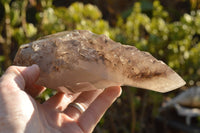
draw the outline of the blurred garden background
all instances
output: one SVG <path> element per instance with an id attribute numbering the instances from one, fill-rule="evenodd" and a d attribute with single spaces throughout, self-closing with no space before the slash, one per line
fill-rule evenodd
<path id="1" fill-rule="evenodd" d="M 17 50 L 20 45 L 33 41 L 42 36 L 66 30 L 82 29 L 89 30 L 98 34 L 105 34 L 114 40 L 122 43 L 126 45 L 135 45 L 138 49 L 150 52 L 155 58 L 162 60 L 178 73 L 187 83 L 185 86 L 177 90 L 163 94 L 151 91 L 136 88 L 124 87 L 122 95 L 112 106 L 107 112 L 95 129 L 94 133 L 181 133 L 192 132 L 192 128 L 200 127 L 200 116 L 193 120 L 187 131 L 180 127 L 178 128 L 163 123 L 157 118 L 160 116 L 159 109 L 164 102 L 174 97 L 181 92 L 193 86 L 200 86 L 200 1 L 198 0 L 141 0 L 0 0 L 0 72 L 3 73 L 7 67 L 11 65 Z M 43 96 L 46 97 L 50 92 L 47 91 Z"/>

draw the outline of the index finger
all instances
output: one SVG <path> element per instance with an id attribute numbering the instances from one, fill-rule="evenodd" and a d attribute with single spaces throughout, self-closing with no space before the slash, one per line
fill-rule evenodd
<path id="1" fill-rule="evenodd" d="M 35 83 L 39 76 L 39 67 L 37 65 L 33 65 L 29 67 L 14 66 L 10 66 L 3 75 L 0 80 L 0 84 L 1 90 L 6 90 L 7 92 L 9 88 L 9 91 L 24 90 L 26 86 L 27 87 L 31 87 L 31 85 Z"/>

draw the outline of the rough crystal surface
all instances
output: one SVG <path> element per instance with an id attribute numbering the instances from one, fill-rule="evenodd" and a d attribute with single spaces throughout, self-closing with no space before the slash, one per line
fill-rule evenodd
<path id="1" fill-rule="evenodd" d="M 166 92 L 178 88 L 186 83 L 177 74 L 163 62 L 156 59 L 148 53 L 139 50 L 133 46 L 122 45 L 119 43 L 115 42 L 104 35 L 98 35 L 86 30 L 75 30 L 73 31 L 66 31 L 46 36 L 28 44 L 25 44 L 21 46 L 14 60 L 14 65 L 22 65 L 28 66 L 34 64 L 38 64 L 41 70 L 40 78 L 37 83 L 44 86 L 54 89 L 60 88 L 62 90 L 66 91 L 67 89 L 73 92 L 77 92 L 95 89 L 100 89 L 117 85 L 127 85 L 162 92 Z"/>

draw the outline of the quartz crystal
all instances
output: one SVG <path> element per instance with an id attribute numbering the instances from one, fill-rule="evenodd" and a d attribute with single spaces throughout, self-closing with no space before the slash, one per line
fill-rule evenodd
<path id="1" fill-rule="evenodd" d="M 14 60 L 14 65 L 29 66 L 33 64 L 38 64 L 40 68 L 40 77 L 36 84 L 55 89 L 59 89 L 66 92 L 69 91 L 73 93 L 97 89 L 101 89 L 113 86 L 119 86 L 126 85 L 141 88 L 162 92 L 170 91 L 184 85 L 185 81 L 175 72 L 164 63 L 158 60 L 148 53 L 139 50 L 133 46 L 123 45 L 110 39 L 104 35 L 98 35 L 86 30 L 76 30 L 72 31 L 67 31 L 58 33 L 43 37 L 38 40 L 22 45 L 19 49 Z"/>

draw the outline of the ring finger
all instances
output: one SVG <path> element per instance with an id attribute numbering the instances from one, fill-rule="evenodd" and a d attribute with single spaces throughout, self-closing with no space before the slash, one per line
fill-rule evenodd
<path id="1" fill-rule="evenodd" d="M 83 112 L 83 111 L 87 109 L 89 105 L 93 102 L 100 93 L 102 93 L 103 89 L 99 89 L 97 90 L 87 91 L 80 94 L 77 99 L 70 104 L 68 106 L 64 111 L 64 113 L 70 117 L 75 120 L 77 120 Z"/>

